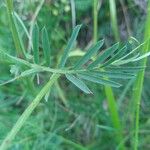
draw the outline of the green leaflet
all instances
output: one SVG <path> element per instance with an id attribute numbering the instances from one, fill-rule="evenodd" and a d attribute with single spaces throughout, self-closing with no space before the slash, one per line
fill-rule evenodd
<path id="1" fill-rule="evenodd" d="M 98 42 L 87 51 L 83 57 L 81 57 L 81 58 L 75 65 L 74 69 L 76 69 L 82 67 L 82 65 L 83 65 L 87 62 L 88 62 L 91 57 L 103 46 L 104 42 L 104 40 L 102 40 Z"/>
<path id="2" fill-rule="evenodd" d="M 105 79 L 102 77 L 96 77 L 91 75 L 85 74 L 87 75 L 82 74 L 78 74 L 79 78 L 81 78 L 85 80 L 91 81 L 91 82 L 100 84 L 104 85 L 108 85 L 113 87 L 117 87 L 117 88 L 121 86 L 121 84 L 115 82 L 110 80 Z"/>
<path id="3" fill-rule="evenodd" d="M 119 61 L 115 61 L 111 64 L 116 65 L 122 65 L 127 64 L 133 62 L 133 60 L 137 59 L 140 55 L 139 53 L 136 55 L 131 57 L 131 58 Z"/>
<path id="4" fill-rule="evenodd" d="M 75 85 L 81 90 L 87 94 L 91 94 L 92 92 L 90 90 L 83 81 L 79 79 L 73 75 L 70 74 L 66 74 L 66 78 Z"/>
<path id="5" fill-rule="evenodd" d="M 39 64 L 39 28 L 37 24 L 35 24 L 33 28 L 32 35 L 33 50 L 34 56 L 34 62 L 37 64 Z"/>
<path id="6" fill-rule="evenodd" d="M 138 61 L 149 56 L 150 56 L 150 52 L 148 52 L 142 55 L 137 58 L 136 57 L 133 61 L 132 59 L 132 62 Z"/>
<path id="7" fill-rule="evenodd" d="M 149 56 L 150 56 L 150 52 L 148 52 L 142 55 L 138 54 L 137 55 L 125 60 L 119 61 L 114 62 L 114 64 L 121 65 L 126 64 L 131 62 L 135 62 L 145 58 Z"/>
<path id="8" fill-rule="evenodd" d="M 78 34 L 81 27 L 81 25 L 77 25 L 74 29 L 72 33 L 71 37 L 68 42 L 67 47 L 65 49 L 60 62 L 59 67 L 61 68 L 65 66 L 68 56 L 70 51 L 73 47 L 76 40 Z"/>
<path id="9" fill-rule="evenodd" d="M 111 47 L 106 50 L 92 63 L 88 66 L 88 69 L 91 69 L 97 66 L 97 65 L 102 63 L 109 57 L 118 49 L 119 45 L 119 43 L 114 44 L 112 47 Z"/>
<path id="10" fill-rule="evenodd" d="M 133 73 L 144 70 L 146 67 L 146 66 L 130 67 L 119 67 L 109 66 L 111 67 L 106 67 L 106 71 L 107 70 L 111 72 L 117 72 L 115 73 L 122 72 L 126 72 L 130 73 L 133 72 Z"/>
<path id="11" fill-rule="evenodd" d="M 125 45 L 123 48 L 119 50 L 116 54 L 103 64 L 101 67 L 104 67 L 111 64 L 113 62 L 122 56 L 126 51 L 127 47 Z"/>
<path id="12" fill-rule="evenodd" d="M 50 54 L 51 50 L 50 49 L 50 45 L 47 31 L 45 27 L 42 29 L 42 45 L 44 53 L 45 60 L 46 62 L 46 66 L 49 66 L 50 64 Z"/>
<path id="13" fill-rule="evenodd" d="M 18 14 L 15 12 L 14 11 L 14 15 L 18 23 L 19 24 L 20 24 L 27 36 L 30 41 L 30 36 L 28 31 L 25 25 Z"/>
<path id="14" fill-rule="evenodd" d="M 119 79 L 130 79 L 135 77 L 135 74 L 128 73 L 118 72 L 113 72 L 109 71 L 111 72 L 107 71 L 94 71 L 92 72 L 84 72 L 79 74 L 83 75 L 87 75 L 100 78 L 107 78 L 116 79 L 114 78 Z"/>
<path id="15" fill-rule="evenodd" d="M 103 130 L 112 131 L 110 132 L 115 131 L 116 131 L 116 129 L 112 127 L 102 125 L 98 125 L 98 123 L 96 126 L 101 129 Z"/>
<path id="16" fill-rule="evenodd" d="M 118 62 L 126 58 L 127 58 L 127 59 L 131 57 L 129 56 L 136 52 L 143 46 L 146 44 L 147 44 L 148 41 L 146 39 L 146 41 L 142 43 L 132 50 L 130 51 L 132 52 L 130 52 L 124 56 L 122 57 L 118 60 L 115 61 Z"/>

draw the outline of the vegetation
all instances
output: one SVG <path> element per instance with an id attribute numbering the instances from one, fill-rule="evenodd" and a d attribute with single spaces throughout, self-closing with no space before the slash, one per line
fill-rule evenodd
<path id="1" fill-rule="evenodd" d="M 2 0 L 0 7 L 0 71 L 1 69 L 0 83 L 0 150 L 40 149 L 49 150 L 54 150 L 58 149 L 63 150 L 95 150 L 104 149 L 128 150 L 149 149 L 150 145 L 148 143 L 150 138 L 149 129 L 150 122 L 149 117 L 149 75 L 149 62 L 148 57 L 150 54 L 150 1 L 135 1 L 121 0 L 117 1 L 113 0 L 106 1 L 90 0 L 53 0 L 43 1 L 36 0 L 30 1 Z"/>

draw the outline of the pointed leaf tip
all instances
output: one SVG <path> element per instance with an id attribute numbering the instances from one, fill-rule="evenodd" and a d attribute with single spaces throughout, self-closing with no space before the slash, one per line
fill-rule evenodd
<path id="1" fill-rule="evenodd" d="M 63 68 L 65 65 L 70 51 L 73 47 L 77 38 L 79 32 L 82 26 L 83 25 L 77 25 L 74 29 L 70 38 L 65 49 L 62 57 L 59 65 L 60 68 Z"/>
<path id="2" fill-rule="evenodd" d="M 50 48 L 50 44 L 47 30 L 45 27 L 43 27 L 42 32 L 42 45 L 44 54 L 45 62 L 46 60 L 46 65 L 49 66 L 50 64 L 50 52 L 51 52 Z"/>
<path id="3" fill-rule="evenodd" d="M 82 65 L 83 65 L 88 62 L 95 53 L 102 47 L 104 43 L 104 39 L 100 41 L 99 41 L 94 45 L 90 48 L 89 49 L 84 56 L 79 59 L 80 60 L 76 62 L 78 63 L 76 63 L 74 69 L 76 69 L 82 67 Z"/>
<path id="4" fill-rule="evenodd" d="M 108 58 L 117 50 L 119 46 L 119 42 L 118 42 L 112 46 L 104 51 L 97 59 L 88 66 L 88 69 L 91 69 L 102 63 Z"/>
<path id="5" fill-rule="evenodd" d="M 33 28 L 32 35 L 33 50 L 34 56 L 34 61 L 37 65 L 39 62 L 39 28 L 37 24 L 35 24 Z"/>
<path id="6" fill-rule="evenodd" d="M 66 74 L 66 78 L 71 82 L 82 91 L 86 93 L 87 94 L 93 94 L 84 82 L 73 75 L 69 74 Z"/>

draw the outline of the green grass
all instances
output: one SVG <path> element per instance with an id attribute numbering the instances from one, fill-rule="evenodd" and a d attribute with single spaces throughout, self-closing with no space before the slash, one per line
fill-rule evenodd
<path id="1" fill-rule="evenodd" d="M 116 41 L 120 41 L 119 29 L 118 26 L 117 17 L 117 13 L 116 9 L 117 11 L 116 6 L 116 0 L 109 0 L 110 13 L 111 21 L 112 30 L 114 34 L 115 39 Z"/>
<path id="2" fill-rule="evenodd" d="M 145 24 L 145 15 L 140 11 L 147 11 L 142 6 L 130 1 L 122 3 L 124 1 L 103 1 L 103 3 L 97 0 L 92 1 L 76 0 L 70 5 L 69 1 L 64 1 L 40 2 L 34 3 L 31 1 L 19 2 L 15 0 L 5 0 L 0 5 L 0 71 L 0 130 L 0 150 L 11 149 L 23 149 L 27 150 L 32 149 L 53 149 L 90 150 L 121 149 L 148 149 L 149 133 L 149 92 L 149 75 L 147 58 L 150 54 L 149 49 L 149 33 L 150 15 L 148 10 Z M 134 37 L 129 37 L 129 28 Z M 132 19 L 132 24 L 130 24 L 131 20 L 128 23 L 128 19 Z M 75 23 L 80 24 L 75 27 Z"/>
<path id="3" fill-rule="evenodd" d="M 134 144 L 134 150 L 137 150 L 138 148 L 139 142 L 139 138 L 140 122 L 140 112 L 141 100 L 143 85 L 144 80 L 145 70 L 144 70 L 140 72 L 137 77 L 136 81 L 135 81 L 133 89 L 134 89 L 132 99 L 134 102 L 134 113 L 135 113 L 133 118 L 135 118 L 135 125 L 133 129 L 135 129 Z M 149 1 L 147 9 L 148 9 L 148 13 L 146 19 L 145 28 L 144 41 L 148 41 L 142 48 L 141 53 L 145 53 L 149 51 L 150 49 L 150 41 L 149 43 L 150 35 L 150 1 Z M 146 58 L 140 61 L 140 63 L 141 65 L 146 66 L 147 62 L 147 58 Z"/>
<path id="4" fill-rule="evenodd" d="M 122 130 L 120 118 L 118 113 L 117 104 L 112 88 L 109 86 L 105 86 L 105 91 L 108 104 L 110 115 L 112 122 L 114 128 L 119 131 L 115 136 L 116 142 L 119 145 L 123 140 L 123 130 Z M 119 34 L 117 22 L 115 1 L 111 1 L 111 0 L 109 1 L 110 9 L 110 14 L 111 18 L 112 28 L 113 29 L 116 41 L 119 41 Z M 98 25 L 98 9 L 97 11 L 98 1 L 96 0 L 93 1 L 94 5 L 93 7 L 94 11 L 93 17 L 94 19 L 94 23 L 93 28 L 94 32 L 93 36 L 94 42 L 97 42 Z M 120 149 L 124 149 L 124 147 L 122 144 Z"/>
<path id="5" fill-rule="evenodd" d="M 52 86 L 57 79 L 58 79 L 59 75 L 60 74 L 56 74 L 52 75 L 50 79 L 47 83 L 42 89 L 36 97 L 32 102 L 26 109 L 22 115 L 20 117 L 8 135 L 3 142 L 0 147 L 0 149 L 4 150 L 8 148 L 10 144 L 18 132 L 22 127 L 28 118 L 36 107 L 40 102 L 42 99 L 46 94 L 52 87 Z"/>

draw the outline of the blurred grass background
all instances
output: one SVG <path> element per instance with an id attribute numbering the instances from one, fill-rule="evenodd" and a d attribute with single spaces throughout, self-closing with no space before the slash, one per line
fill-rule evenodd
<path id="1" fill-rule="evenodd" d="M 94 91 L 94 95 L 86 95 L 82 93 L 75 87 L 62 79 L 55 86 L 52 91 L 48 101 L 43 100 L 41 104 L 37 108 L 16 137 L 10 149 L 11 150 L 28 150 L 32 149 L 53 150 L 74 150 L 78 149 L 105 150 L 112 150 L 120 148 L 119 144 L 115 142 L 115 132 L 108 108 L 107 99 L 105 95 L 105 91 L 103 86 L 96 85 L 92 84 L 92 91 Z M 34 23 L 37 22 L 41 30 L 44 25 L 47 28 L 53 56 L 52 58 L 53 66 L 57 64 L 59 57 L 66 45 L 68 39 L 75 24 L 84 24 L 83 28 L 80 33 L 77 43 L 77 49 L 82 50 L 90 46 L 93 40 L 94 26 L 93 8 L 94 8 L 92 0 L 22 0 L 14 0 L 14 8 L 17 13 L 25 24 L 30 34 L 32 30 Z M 106 46 L 110 46 L 117 41 L 121 41 L 121 43 L 129 43 L 131 36 L 135 37 L 138 41 L 142 42 L 144 38 L 144 34 L 147 10 L 147 5 L 148 1 L 144 0 L 116 0 L 116 9 L 117 20 L 112 18 L 111 8 L 108 0 L 98 0 L 97 7 L 97 31 L 94 36 L 95 40 L 101 39 L 105 39 Z M 0 143 L 2 141 L 22 113 L 31 101 L 34 96 L 28 87 L 28 86 L 23 85 L 21 81 L 18 81 L 7 85 L 0 87 Z M 134 119 L 132 115 L 133 103 L 131 100 L 132 93 L 133 79 L 132 80 L 123 82 L 124 86 L 118 89 L 113 89 L 119 114 L 124 136 L 123 142 L 127 148 L 132 150 L 133 138 L 134 132 L 132 126 L 134 123 Z M 139 149 L 150 150 L 150 121 L 149 117 L 150 113 L 150 99 L 149 87 L 150 83 L 149 78 L 149 59 L 145 76 L 145 80 L 142 95 L 140 116 L 139 141 Z M 8 24 L 8 20 L 5 1 L 4 0 L 0 0 L 0 49 L 4 49 L 9 53 L 14 54 L 15 48 L 10 29 Z M 12 74 L 17 74 L 17 67 L 10 66 L 0 60 L 0 80 L 8 80 L 10 77 L 10 69 Z M 19 31 L 26 47 L 30 53 L 31 49 L 31 45 L 25 35 L 24 31 L 20 26 Z M 41 83 L 46 75 L 41 75 Z M 66 101 L 68 105 L 68 108 L 62 103 Z M 128 46 L 134 47 L 138 42 Z M 37 89 L 42 86 L 40 84 Z M 114 21 L 115 26 L 112 25 Z"/>

